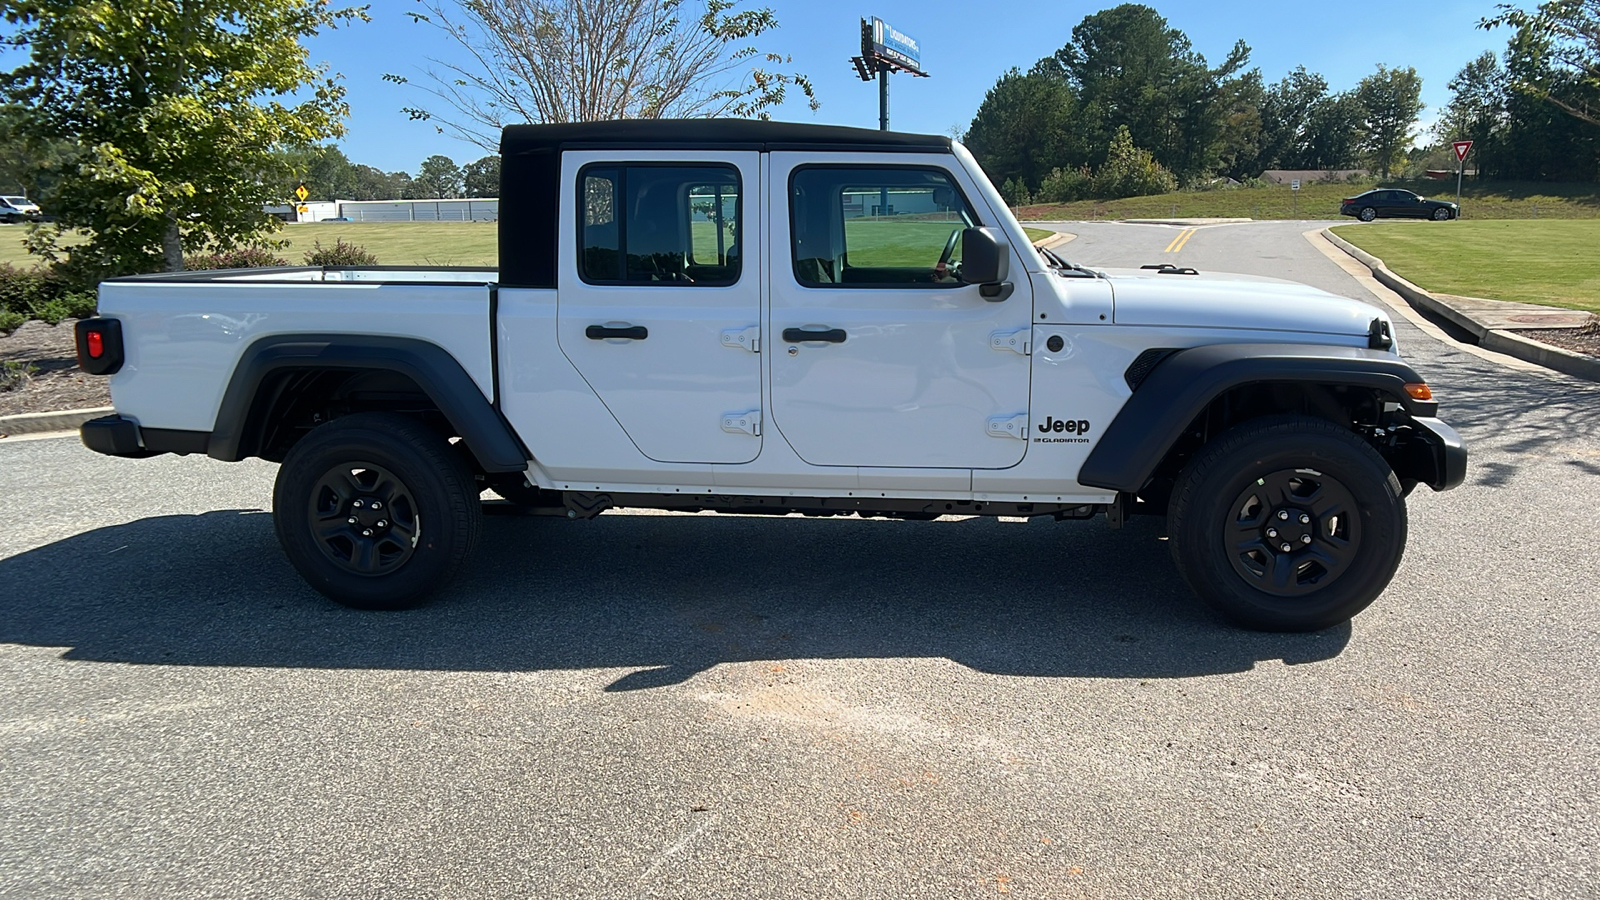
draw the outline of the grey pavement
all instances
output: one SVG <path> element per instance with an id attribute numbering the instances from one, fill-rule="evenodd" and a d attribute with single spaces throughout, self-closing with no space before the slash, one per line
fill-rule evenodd
<path id="1" fill-rule="evenodd" d="M 441 602 L 407 614 L 368 614 L 335 607 L 304 587 L 280 555 L 266 513 L 275 466 L 169 457 L 133 462 L 97 457 L 66 438 L 0 444 L 0 897 L 713 897 L 1504 898 L 1593 896 L 1600 829 L 1600 594 L 1593 585 L 1600 542 L 1600 387 L 1442 342 L 1397 315 L 1400 341 L 1475 454 L 1466 486 L 1410 498 L 1411 545 L 1393 587 L 1350 625 L 1314 635 L 1258 635 L 1225 627 L 1190 599 L 1168 561 L 1159 521 L 1042 524 L 973 520 L 920 523 L 610 513 L 588 522 L 491 518 L 473 568 Z M 1162 253 L 1178 229 L 1101 223 L 1061 226 L 1080 235 L 1063 254 L 1092 266 L 1167 263 L 1292 278 L 1376 304 L 1384 302 L 1302 236 L 1315 222 L 1205 226 L 1176 254 Z"/>

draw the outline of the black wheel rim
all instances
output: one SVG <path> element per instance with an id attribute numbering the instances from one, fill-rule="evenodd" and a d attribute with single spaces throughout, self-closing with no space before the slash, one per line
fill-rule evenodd
<path id="1" fill-rule="evenodd" d="M 1360 536 L 1356 502 L 1350 491 L 1334 477 L 1322 472 L 1305 468 L 1278 470 L 1260 477 L 1241 492 L 1229 510 L 1223 537 L 1233 569 L 1249 584 L 1267 594 L 1279 597 L 1303 597 L 1328 586 L 1352 566 L 1359 550 Z"/>
<path id="2" fill-rule="evenodd" d="M 350 462 L 331 467 L 313 487 L 307 513 L 309 529 L 321 553 L 346 571 L 363 576 L 382 576 L 401 568 L 413 554 L 420 534 L 420 521 L 415 502 L 407 486 L 388 469 L 366 462 Z"/>

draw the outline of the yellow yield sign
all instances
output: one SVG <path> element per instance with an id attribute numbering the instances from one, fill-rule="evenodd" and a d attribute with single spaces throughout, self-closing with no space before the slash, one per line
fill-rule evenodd
<path id="1" fill-rule="evenodd" d="M 309 191 L 305 184 L 301 183 L 296 189 L 294 193 L 297 199 L 303 202 L 306 200 L 309 195 Z"/>

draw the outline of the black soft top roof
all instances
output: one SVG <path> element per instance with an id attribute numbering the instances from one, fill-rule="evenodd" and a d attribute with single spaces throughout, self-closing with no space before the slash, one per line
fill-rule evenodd
<path id="1" fill-rule="evenodd" d="M 739 119 L 663 119 L 510 126 L 503 129 L 501 155 L 507 160 L 519 154 L 564 149 L 584 149 L 620 145 L 641 149 L 740 149 L 773 150 L 833 148 L 837 149 L 950 151 L 951 139 L 943 136 L 891 132 L 841 126 Z"/>

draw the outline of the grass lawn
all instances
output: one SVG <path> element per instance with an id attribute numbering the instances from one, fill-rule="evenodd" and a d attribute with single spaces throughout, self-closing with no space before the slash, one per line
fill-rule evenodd
<path id="1" fill-rule="evenodd" d="M 285 226 L 275 237 L 290 241 L 289 247 L 277 253 L 293 264 L 300 264 L 306 251 L 317 241 L 328 247 L 339 239 L 362 246 L 374 254 L 382 265 L 444 265 L 493 266 L 498 263 L 497 223 L 469 222 L 398 222 L 394 223 L 310 223 Z M 19 226 L 0 226 L 0 262 L 26 269 L 34 263 L 21 244 L 27 228 Z M 695 230 L 696 252 L 715 249 L 715 232 L 707 228 Z M 949 226 L 932 223 L 915 223 L 916 228 L 942 232 L 936 237 L 918 234 L 914 236 L 942 243 Z M 1038 240 L 1055 232 L 1029 227 L 1026 231 L 1030 240 Z"/>
<path id="2" fill-rule="evenodd" d="M 1016 210 L 1019 219 L 1066 220 L 1216 217 L 1266 219 L 1337 219 L 1341 200 L 1378 186 L 1374 183 L 1354 184 L 1304 183 L 1297 197 L 1288 185 L 1180 192 L 1110 201 L 1079 201 L 1067 204 L 1026 206 Z M 1600 184 L 1504 183 L 1468 184 L 1464 187 L 1461 202 L 1463 219 L 1590 219 L 1600 217 Z M 1385 187 L 1405 188 L 1429 198 L 1454 200 L 1454 182 L 1431 181 L 1411 182 L 1397 180 L 1383 183 Z"/>
<path id="3" fill-rule="evenodd" d="M 312 223 L 287 225 L 273 236 L 289 242 L 287 248 L 275 252 L 292 264 L 302 264 L 304 255 L 318 241 L 329 247 L 338 239 L 365 247 L 384 265 L 439 265 L 492 266 L 497 264 L 497 224 L 490 222 L 422 222 L 370 223 Z M 0 262 L 26 268 L 34 263 L 21 244 L 26 232 L 25 226 L 0 226 Z M 69 245 L 75 241 L 69 238 L 62 243 Z"/>
<path id="4" fill-rule="evenodd" d="M 1600 226 L 1600 221 L 1481 221 L 1441 223 L 1382 222 L 1335 228 L 1337 235 L 1383 259 L 1394 272 L 1430 291 L 1465 296 L 1536 303 L 1600 312 Z"/>

